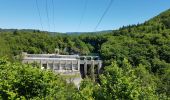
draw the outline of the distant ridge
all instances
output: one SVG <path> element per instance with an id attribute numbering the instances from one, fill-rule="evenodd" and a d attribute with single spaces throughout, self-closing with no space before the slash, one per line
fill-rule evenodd
<path id="1" fill-rule="evenodd" d="M 53 32 L 43 31 L 36 29 L 4 29 L 0 28 L 0 32 L 10 32 L 19 31 L 24 32 L 22 31 L 27 32 L 34 32 L 38 31 L 45 32 L 55 35 L 56 34 L 60 34 L 58 33 L 63 34 L 83 34 L 94 33 L 98 34 L 96 33 L 109 33 L 113 31 L 111 30 L 98 31 L 94 32 L 64 32 L 66 33 L 58 32 Z"/>
<path id="2" fill-rule="evenodd" d="M 90 32 L 66 32 L 66 34 L 79 34 L 92 33 L 105 33 L 112 32 L 112 30 L 105 30 L 103 31 Z"/>

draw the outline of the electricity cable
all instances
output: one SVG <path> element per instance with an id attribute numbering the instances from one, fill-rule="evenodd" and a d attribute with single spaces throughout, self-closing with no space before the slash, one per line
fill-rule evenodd
<path id="1" fill-rule="evenodd" d="M 45 30 L 43 28 L 42 19 L 39 6 L 38 5 L 38 0 L 36 0 L 36 7 L 38 12 L 40 23 L 42 31 Z"/>
<path id="2" fill-rule="evenodd" d="M 101 17 L 94 30 L 95 32 L 96 30 L 99 26 L 105 16 L 112 5 L 113 1 L 114 0 L 110 0 L 110 2 L 106 9 L 105 10 Z"/>
<path id="3" fill-rule="evenodd" d="M 46 0 L 46 12 L 47 16 L 48 26 L 49 29 L 48 29 L 50 32 L 50 22 L 49 18 L 48 5 L 48 0 Z"/>
<path id="4" fill-rule="evenodd" d="M 55 9 L 54 4 L 54 0 L 52 0 L 52 6 L 53 12 L 52 10 L 53 14 L 53 21 L 54 31 L 55 33 Z"/>
<path id="5" fill-rule="evenodd" d="M 88 0 L 85 0 L 85 4 L 84 7 L 80 21 L 78 25 L 78 27 L 77 31 L 80 29 L 82 22 L 84 18 L 87 7 Z"/>

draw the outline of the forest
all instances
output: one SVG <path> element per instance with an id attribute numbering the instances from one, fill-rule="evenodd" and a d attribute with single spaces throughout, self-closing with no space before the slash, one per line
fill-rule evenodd
<path id="1" fill-rule="evenodd" d="M 126 100 L 169 100 L 170 98 L 170 9 L 165 11 L 151 19 L 143 23 L 134 25 L 124 26 L 117 30 L 110 31 L 102 33 L 103 32 L 98 33 L 96 32 L 92 33 L 72 34 L 67 34 L 59 33 L 53 34 L 37 30 L 6 30 L 4 32 L 2 28 L 0 31 L 0 58 L 1 56 L 0 65 L 0 99 L 18 99 L 34 99 L 39 100 L 46 99 L 53 100 L 57 99 L 64 100 L 113 100 L 117 99 Z M 32 54 L 51 53 L 55 53 L 55 48 L 60 49 L 60 54 L 68 54 L 91 55 L 99 55 L 103 61 L 103 65 L 102 72 L 99 77 L 99 82 L 95 82 L 89 79 L 88 77 L 81 82 L 79 90 L 73 83 L 68 84 L 62 77 L 63 76 L 57 75 L 50 71 L 46 71 L 38 69 L 38 67 L 33 67 L 30 65 L 26 65 L 21 63 L 21 53 L 26 52 Z"/>

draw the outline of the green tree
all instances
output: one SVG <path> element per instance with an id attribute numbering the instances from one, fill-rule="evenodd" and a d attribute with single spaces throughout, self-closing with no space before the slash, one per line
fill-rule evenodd
<path id="1" fill-rule="evenodd" d="M 72 85 L 68 84 L 59 76 L 53 73 L 54 72 L 46 71 L 42 70 L 35 67 L 33 68 L 32 66 L 19 64 L 15 63 L 11 63 L 5 60 L 1 59 L 0 62 L 0 98 L 5 99 L 59 99 L 63 100 L 64 99 L 70 98 L 72 97 L 72 93 L 74 93 L 75 89 L 76 88 Z"/>
<path id="2" fill-rule="evenodd" d="M 158 99 L 157 97 L 154 93 L 154 88 L 150 88 L 150 86 L 146 86 L 142 85 L 143 81 L 135 74 L 135 70 L 132 67 L 128 62 L 126 59 L 123 61 L 123 65 L 119 67 L 116 62 L 112 63 L 113 64 L 105 68 L 104 74 L 100 76 L 101 80 L 101 89 L 99 93 L 103 95 L 99 95 L 101 99 L 101 100 L 105 99 L 103 100 L 123 99 L 123 100 L 132 99 L 152 99 Z"/>

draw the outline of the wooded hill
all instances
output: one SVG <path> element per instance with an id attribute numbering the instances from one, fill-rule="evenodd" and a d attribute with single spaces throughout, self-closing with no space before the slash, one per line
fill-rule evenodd
<path id="1" fill-rule="evenodd" d="M 100 77 L 100 83 L 94 83 L 87 79 L 82 83 L 82 87 L 80 87 L 80 91 L 76 92 L 72 95 L 74 99 L 82 98 L 87 99 L 126 99 L 165 99 L 170 98 L 170 34 L 170 10 L 167 10 L 159 15 L 141 24 L 135 25 L 131 25 L 123 27 L 118 30 L 113 30 L 112 32 L 104 33 L 105 34 L 99 33 L 100 34 L 92 33 L 75 35 L 69 34 L 58 34 L 52 35 L 46 32 L 36 31 L 22 31 L 16 30 L 12 32 L 10 31 L 0 31 L 0 56 L 8 56 L 9 60 L 13 62 L 20 61 L 20 56 L 21 52 L 36 53 L 54 53 L 55 48 L 60 48 L 60 54 L 78 54 L 82 55 L 99 54 L 103 61 L 104 61 L 103 72 Z M 0 87 L 0 91 L 5 88 Z"/>

